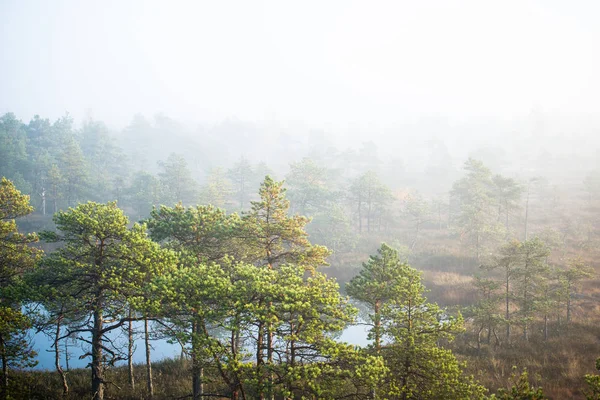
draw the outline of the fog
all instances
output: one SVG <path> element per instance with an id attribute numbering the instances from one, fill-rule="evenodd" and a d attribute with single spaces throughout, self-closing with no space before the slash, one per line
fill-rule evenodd
<path id="1" fill-rule="evenodd" d="M 366 139 L 375 141 L 391 157 L 405 158 L 407 146 L 426 147 L 433 140 L 443 140 L 459 166 L 467 155 L 482 148 L 500 146 L 509 151 L 526 136 L 535 135 L 537 144 L 556 156 L 596 156 L 600 83 L 598 76 L 599 55 L 594 46 L 600 39 L 600 31 L 593 17 L 600 11 L 597 2 L 508 1 L 497 3 L 475 1 L 379 2 L 334 1 L 330 2 L 178 2 L 171 4 L 147 1 L 87 3 L 83 2 L 4 1 L 0 6 L 3 22 L 0 33 L 0 114 L 12 112 L 25 121 L 36 114 L 55 120 L 67 112 L 79 121 L 93 116 L 119 131 L 138 113 L 150 117 L 161 113 L 185 125 L 193 138 L 203 140 L 199 125 L 211 127 L 231 119 L 254 125 L 255 132 L 283 131 L 303 141 L 316 128 L 335 143 L 357 146 Z M 572 134 L 583 139 L 566 147 Z M 413 162 L 424 162 L 421 154 Z"/>
<path id="2" fill-rule="evenodd" d="M 583 157 L 583 169 L 594 166 L 596 156 L 600 83 L 597 75 L 599 56 L 593 46 L 600 38 L 600 30 L 592 17 L 600 8 L 594 1 L 565 4 L 560 2 L 512 1 L 495 4 L 477 1 L 447 2 L 317 2 L 296 4 L 277 2 L 178 2 L 174 4 L 112 1 L 95 4 L 73 1 L 55 3 L 4 1 L 0 7 L 3 20 L 1 35 L 0 113 L 13 112 L 25 121 L 36 113 L 54 120 L 67 112 L 78 121 L 91 117 L 106 122 L 113 130 L 123 129 L 137 112 L 149 117 L 162 113 L 187 126 L 190 137 L 202 141 L 202 132 L 231 119 L 253 126 L 255 134 L 284 132 L 303 142 L 315 128 L 339 147 L 358 147 L 366 139 L 375 141 L 385 157 L 403 159 L 410 170 L 424 164 L 432 141 L 443 141 L 459 167 L 467 155 L 484 149 L 503 148 L 504 153 L 523 148 L 523 136 L 533 136 L 536 150 L 562 158 Z M 522 170 L 532 168 L 521 164 L 512 166 Z"/>
<path id="3" fill-rule="evenodd" d="M 359 319 L 328 335 L 360 347 L 372 345 L 369 304 L 345 289 L 368 259 L 389 244 L 398 265 L 412 265 L 428 290 L 427 299 L 441 306 L 437 324 L 464 311 L 464 328 L 451 348 L 475 371 L 481 370 L 480 356 L 503 362 L 487 364 L 480 378 L 488 389 L 507 387 L 515 353 L 531 351 L 517 360 L 550 383 L 553 398 L 571 398 L 574 382 L 593 370 L 593 349 L 598 350 L 600 227 L 600 44 L 600 2 L 540 0 L 470 1 L 175 1 L 142 0 L 93 2 L 2 0 L 0 4 L 0 171 L 5 186 L 26 195 L 33 209 L 19 214 L 18 227 L 23 233 L 57 230 L 55 214 L 87 202 L 107 203 L 128 218 L 125 225 L 159 218 L 159 207 L 213 205 L 202 212 L 221 214 L 231 232 L 213 237 L 224 250 L 222 256 L 263 268 L 262 251 L 252 248 L 255 234 L 236 236 L 261 218 L 249 218 L 262 196 L 258 188 L 276 187 L 283 221 L 295 219 L 306 252 L 293 261 L 298 265 L 314 244 L 329 248 L 313 268 L 328 265 L 326 277 L 340 283 L 335 295 L 352 297 L 361 307 Z M 526 288 L 521 302 L 517 274 L 502 281 L 500 257 L 522 245 L 538 249 L 533 278 L 538 303 L 531 308 Z M 40 369 L 51 368 L 51 339 L 31 329 Z M 154 347 L 156 359 L 178 357 L 180 348 L 158 334 Z M 61 248 L 56 243 L 36 243 L 47 255 L 13 275 L 26 277 Z M 572 351 L 575 362 L 537 358 L 542 350 L 559 356 L 575 343 L 581 347 Z M 133 340 L 115 324 L 115 342 L 141 341 L 141 322 Z M 174 238 L 160 236 L 155 241 L 182 254 Z M 87 348 L 89 340 L 69 349 L 74 359 Z M 522 339 L 511 336 L 511 326 L 524 332 Z M 141 347 L 131 359 L 143 362 Z M 72 366 L 85 366 L 86 360 L 73 361 Z M 531 259 L 513 261 L 529 267 Z M 281 248 L 297 246 L 292 239 Z"/>
<path id="4" fill-rule="evenodd" d="M 458 121 L 474 119 L 490 121 L 528 116 L 533 109 L 566 117 L 596 112 L 599 105 L 598 53 L 595 49 L 600 33 L 594 17 L 600 10 L 596 2 L 507 1 L 499 3 L 474 1 L 382 2 L 333 1 L 329 2 L 201 2 L 111 1 L 91 4 L 86 2 L 3 1 L 0 10 L 3 20 L 0 37 L 2 63 L 0 113 L 11 111 L 24 118 L 39 114 L 57 118 L 67 111 L 78 119 L 90 115 L 122 128 L 136 112 L 148 115 L 163 113 L 188 123 L 215 122 L 230 117 L 256 122 L 281 121 L 343 130 L 354 125 L 384 127 L 423 118 L 440 117 Z"/>

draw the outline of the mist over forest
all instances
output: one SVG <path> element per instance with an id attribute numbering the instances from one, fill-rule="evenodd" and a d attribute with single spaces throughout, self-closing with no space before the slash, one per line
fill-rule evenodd
<path id="1" fill-rule="evenodd" d="M 0 6 L 0 214 L 0 399 L 295 399 L 600 399 L 600 262 L 600 116 L 596 17 L 600 8 L 595 2 L 508 1 L 495 4 L 477 1 L 388 2 L 334 1 L 324 3 L 111 1 L 95 4 L 71 1 L 53 3 L 6 1 Z"/>

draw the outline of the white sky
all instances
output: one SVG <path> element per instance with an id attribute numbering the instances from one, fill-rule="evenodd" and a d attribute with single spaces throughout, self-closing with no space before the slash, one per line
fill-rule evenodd
<path id="1" fill-rule="evenodd" d="M 440 115 L 458 119 L 484 116 L 505 117 L 527 114 L 533 109 L 566 114 L 593 113 L 600 110 L 600 23 L 600 1 L 483 1 L 260 1 L 50 1 L 0 0 L 0 113 L 11 111 L 26 121 L 35 113 L 54 119 L 68 111 L 78 119 L 91 112 L 92 116 L 123 126 L 138 112 L 149 115 L 159 112 L 187 121 L 214 121 L 231 116 L 256 121 L 275 120 L 302 121 L 311 125 L 361 123 L 389 124 L 414 116 Z"/>

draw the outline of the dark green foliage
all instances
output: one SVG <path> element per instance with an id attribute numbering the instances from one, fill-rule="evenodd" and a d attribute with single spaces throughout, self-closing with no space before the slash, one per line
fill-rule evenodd
<path id="1" fill-rule="evenodd" d="M 124 189 L 125 199 L 124 203 L 129 205 L 134 210 L 133 214 L 139 219 L 147 218 L 154 207 L 159 207 L 167 198 L 167 189 L 159 179 L 150 173 L 139 171 L 131 179 L 130 186 Z"/>
<path id="2" fill-rule="evenodd" d="M 0 118 L 0 170 L 2 175 L 17 182 L 18 186 L 28 194 L 32 188 L 28 185 L 24 179 L 24 174 L 27 163 L 27 156 L 26 147 L 27 139 L 25 130 L 23 125 L 12 113 L 8 113 Z"/>

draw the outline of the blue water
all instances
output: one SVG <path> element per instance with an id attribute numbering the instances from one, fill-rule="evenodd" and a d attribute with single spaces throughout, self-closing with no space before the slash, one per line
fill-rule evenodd
<path id="1" fill-rule="evenodd" d="M 38 354 L 37 359 L 38 363 L 35 369 L 54 369 L 54 350 L 52 347 L 52 339 L 42 333 L 38 333 L 32 337 L 32 347 Z M 91 360 L 91 357 L 80 359 L 82 355 L 89 351 L 90 345 L 82 341 L 68 339 L 69 365 L 70 368 L 79 368 L 86 367 Z M 171 344 L 164 340 L 152 340 L 152 360 L 159 360 L 165 358 L 173 358 L 180 355 L 181 351 L 181 347 L 177 344 Z M 133 358 L 135 363 L 141 363 L 145 362 L 145 353 L 143 340 L 139 336 L 135 343 L 135 349 Z M 124 331 L 116 329 L 110 337 L 126 352 L 127 350 L 127 337 Z M 65 346 L 64 341 L 61 341 L 60 349 L 61 355 L 61 366 L 66 367 Z M 143 323 L 139 322 L 134 324 L 134 330 L 138 332 L 143 332 Z M 89 340 L 89 336 L 84 338 Z"/>
<path id="2" fill-rule="evenodd" d="M 34 369 L 54 369 L 54 351 L 51 347 L 53 341 L 41 332 L 32 337 L 33 348 L 38 354 L 37 358 L 38 364 Z M 69 368 L 82 368 L 87 366 L 91 359 L 90 358 L 80 359 L 79 357 L 89 350 L 89 344 L 79 341 L 72 341 L 70 340 L 68 344 L 69 358 Z M 173 358 L 178 357 L 181 353 L 181 347 L 177 344 L 171 344 L 164 340 L 152 340 L 152 360 L 157 361 L 166 358 Z M 368 327 L 361 325 L 355 325 L 347 327 L 340 336 L 339 341 L 345 342 L 360 346 L 366 346 L 368 343 L 367 339 Z M 136 342 L 136 348 L 133 358 L 135 363 L 145 363 L 145 353 L 143 340 L 139 339 Z M 125 332 L 119 332 L 117 335 L 113 335 L 112 338 L 123 345 L 123 349 L 127 349 Z M 60 348 L 61 352 L 61 364 L 64 368 L 66 364 L 65 359 L 64 343 L 62 343 Z M 139 323 L 133 327 L 137 331 L 142 331 L 143 325 Z M 121 364 L 125 364 L 124 360 Z"/>

